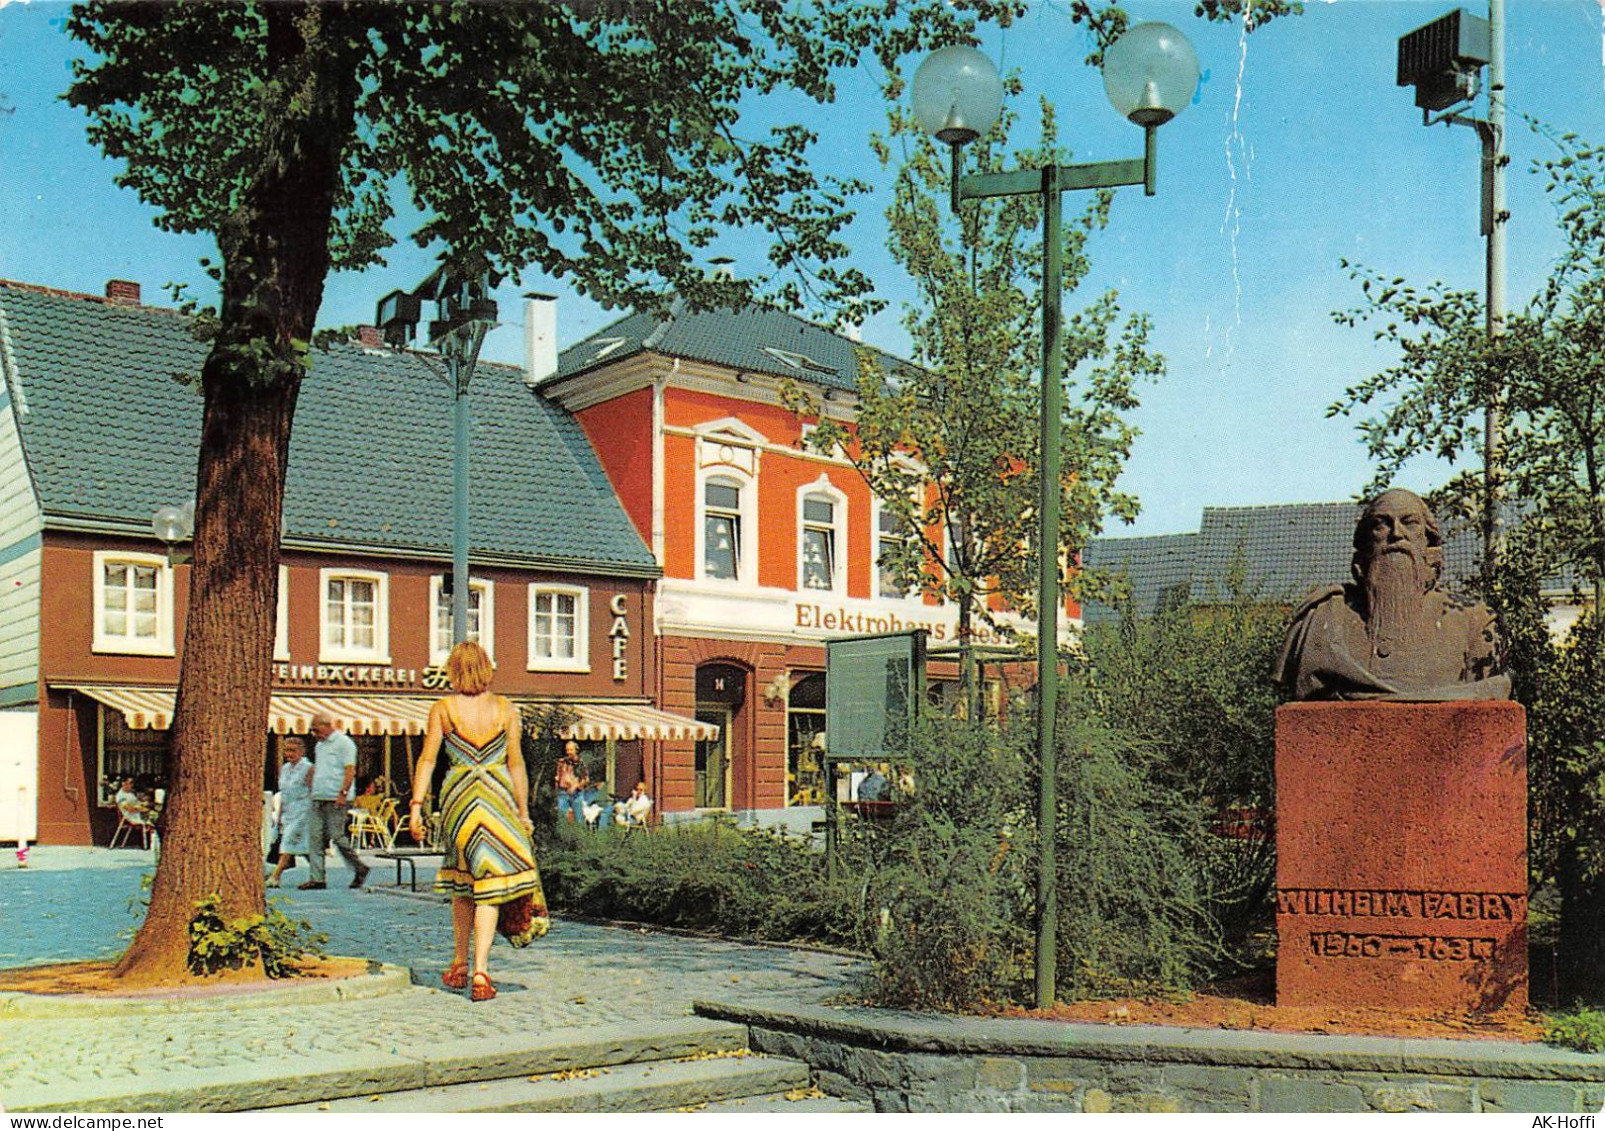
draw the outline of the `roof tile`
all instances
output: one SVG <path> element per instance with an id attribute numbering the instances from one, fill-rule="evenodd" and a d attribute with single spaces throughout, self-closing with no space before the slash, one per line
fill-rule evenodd
<path id="1" fill-rule="evenodd" d="M 188 319 L 170 310 L 109 305 L 96 298 L 0 281 L 0 322 L 28 411 L 20 414 L 24 444 L 46 514 L 146 524 L 157 507 L 192 497 L 203 399 L 186 378 L 199 372 L 207 347 L 190 336 Z M 284 514 L 287 537 L 445 557 L 451 553 L 452 393 L 437 359 L 420 353 L 375 351 L 342 342 L 314 354 L 299 397 L 293 432 Z M 470 526 L 473 551 L 584 571 L 656 572 L 654 560 L 622 508 L 575 418 L 525 387 L 518 367 L 481 362 L 472 387 Z"/>

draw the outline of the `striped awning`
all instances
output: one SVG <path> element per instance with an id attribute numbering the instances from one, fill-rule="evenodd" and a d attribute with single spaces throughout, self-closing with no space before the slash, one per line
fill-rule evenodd
<path id="1" fill-rule="evenodd" d="M 574 703 L 565 705 L 580 715 L 578 720 L 560 732 L 562 737 L 584 741 L 615 740 L 713 740 L 719 736 L 719 726 L 659 710 L 646 704 L 620 703 Z"/>
<path id="2" fill-rule="evenodd" d="M 314 716 L 326 712 L 340 729 L 355 735 L 421 735 L 426 729 L 429 710 L 434 700 L 428 697 L 384 696 L 306 695 L 275 692 L 271 697 L 267 730 L 279 734 L 307 734 Z M 57 689 L 82 693 L 121 713 L 129 729 L 167 729 L 171 727 L 176 691 L 170 688 L 94 685 L 59 685 Z"/>
<path id="3" fill-rule="evenodd" d="M 314 716 L 326 712 L 340 729 L 355 735 L 423 735 L 434 698 L 396 695 L 376 696 L 313 695 L 276 692 L 271 695 L 268 730 L 278 734 L 307 734 Z M 562 731 L 562 737 L 584 741 L 677 740 L 714 740 L 720 727 L 637 703 L 597 702 L 567 704 L 580 718 Z M 128 728 L 136 730 L 163 730 L 171 727 L 176 692 L 173 688 L 79 684 L 57 685 L 57 689 L 82 693 L 121 713 Z"/>

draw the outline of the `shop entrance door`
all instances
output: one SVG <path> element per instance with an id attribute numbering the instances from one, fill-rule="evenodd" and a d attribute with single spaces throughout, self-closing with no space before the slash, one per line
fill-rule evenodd
<path id="1" fill-rule="evenodd" d="M 695 747 L 695 782 L 694 803 L 697 808 L 722 809 L 729 807 L 730 784 L 729 736 L 731 731 L 732 713 L 729 708 L 721 706 L 698 706 L 695 713 L 696 721 L 710 723 L 719 727 L 718 737 L 710 740 L 699 740 Z"/>

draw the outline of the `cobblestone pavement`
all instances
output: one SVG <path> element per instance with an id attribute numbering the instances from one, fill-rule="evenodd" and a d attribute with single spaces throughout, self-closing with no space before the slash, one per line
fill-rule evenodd
<path id="1" fill-rule="evenodd" d="M 6 1086 L 28 1087 L 241 1064 L 314 1065 L 319 1057 L 425 1051 L 434 1042 L 506 1032 L 523 1033 L 685 1017 L 694 998 L 742 994 L 798 1003 L 819 1001 L 849 986 L 856 965 L 851 960 L 824 953 L 705 940 L 558 920 L 548 936 L 517 952 L 498 939 L 490 966 L 501 996 L 478 1006 L 438 989 L 438 974 L 450 957 L 449 909 L 443 899 L 395 888 L 392 865 L 376 859 L 368 888 L 350 892 L 345 867 L 331 865 L 326 892 L 278 891 L 284 911 L 329 934 L 328 953 L 363 956 L 414 969 L 415 986 L 377 999 L 289 1006 L 142 1014 L 136 1019 L 99 1017 L 8 1018 L 0 1031 L 0 1103 Z M 0 862 L 0 967 L 115 956 L 136 920 L 128 909 L 152 863 L 148 852 L 121 849 L 35 848 L 28 869 L 18 870 L 8 857 Z M 286 883 L 305 877 L 304 866 L 286 874 Z M 418 886 L 427 890 L 428 866 L 422 866 Z"/>

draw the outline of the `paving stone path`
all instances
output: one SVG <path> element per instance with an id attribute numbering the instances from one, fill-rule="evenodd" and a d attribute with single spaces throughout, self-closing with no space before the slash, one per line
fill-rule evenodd
<path id="1" fill-rule="evenodd" d="M 279 891 L 286 912 L 329 934 L 329 953 L 364 956 L 414 969 L 414 987 L 370 1000 L 142 1014 L 138 1017 L 9 1017 L 0 1028 L 0 1103 L 7 1087 L 35 1089 L 185 1070 L 275 1064 L 291 1074 L 339 1056 L 424 1052 L 438 1042 L 505 1032 L 532 1033 L 686 1017 L 692 1000 L 741 993 L 797 1003 L 819 1002 L 850 986 L 856 963 L 825 953 L 711 941 L 558 920 L 549 936 L 518 952 L 498 941 L 490 967 L 501 994 L 495 1001 L 476 1005 L 438 989 L 438 974 L 450 957 L 449 912 L 443 899 L 392 887 L 393 871 L 377 860 L 367 890 L 346 890 L 347 872 L 331 866 L 329 891 Z M 114 956 L 136 920 L 127 908 L 152 864 L 144 851 L 36 848 L 26 871 L 0 862 L 0 967 Z M 419 886 L 426 889 L 426 867 L 420 869 Z"/>

